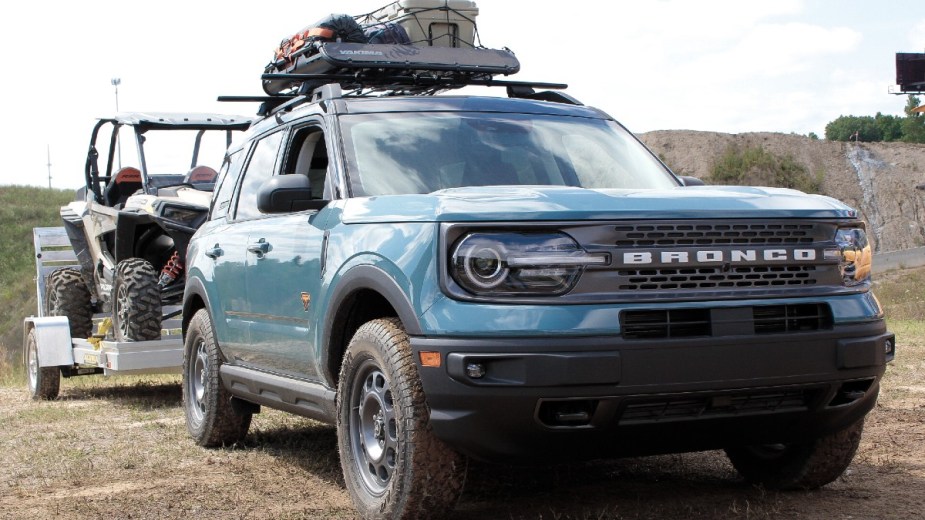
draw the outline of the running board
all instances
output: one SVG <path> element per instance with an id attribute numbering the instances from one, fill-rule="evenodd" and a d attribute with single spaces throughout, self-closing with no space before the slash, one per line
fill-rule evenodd
<path id="1" fill-rule="evenodd" d="M 335 400 L 337 393 L 321 385 L 297 380 L 239 366 L 223 364 L 220 368 L 220 374 L 223 386 L 236 398 L 303 416 L 327 423 L 334 423 L 336 415 Z"/>

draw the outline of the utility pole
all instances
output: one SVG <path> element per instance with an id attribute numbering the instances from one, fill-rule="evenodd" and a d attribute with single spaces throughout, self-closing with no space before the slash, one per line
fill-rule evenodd
<path id="1" fill-rule="evenodd" d="M 51 178 L 52 180 L 51 172 L 50 151 L 50 145 L 47 145 L 47 154 L 48 182 L 48 188 L 51 188 Z"/>
<path id="2" fill-rule="evenodd" d="M 118 94 L 118 88 L 121 83 L 121 79 L 117 77 L 113 77 L 111 80 L 111 84 L 114 86 L 115 94 L 115 105 L 116 113 L 120 112 L 119 111 Z M 121 170 L 121 139 L 118 139 L 117 147 L 118 155 L 118 166 Z"/>

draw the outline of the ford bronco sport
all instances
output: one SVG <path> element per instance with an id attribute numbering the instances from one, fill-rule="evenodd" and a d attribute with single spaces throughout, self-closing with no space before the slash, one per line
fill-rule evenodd
<path id="1" fill-rule="evenodd" d="M 611 116 L 562 95 L 507 81 L 509 98 L 416 94 L 478 80 L 486 69 L 465 69 L 464 58 L 424 48 L 416 67 L 437 73 L 426 77 L 377 66 L 341 75 L 337 56 L 383 61 L 395 48 L 328 42 L 321 53 L 336 73 L 303 77 L 310 86 L 288 96 L 263 98 L 265 115 L 228 154 L 208 218 L 190 242 L 184 308 L 184 403 L 190 435 L 202 446 L 231 445 L 246 436 L 252 414 L 267 406 L 335 424 L 345 482 L 358 510 L 366 518 L 438 517 L 455 503 L 463 487 L 467 456 L 486 460 L 544 462 L 723 448 L 746 481 L 783 489 L 813 489 L 835 480 L 851 462 L 894 346 L 870 287 L 869 268 L 853 262 L 870 254 L 859 213 L 836 200 L 786 189 L 707 186 L 676 176 Z M 373 85 L 398 95 L 367 95 Z"/>

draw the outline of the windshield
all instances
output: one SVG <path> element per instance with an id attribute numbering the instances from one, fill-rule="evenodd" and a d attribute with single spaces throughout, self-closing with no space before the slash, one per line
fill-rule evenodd
<path id="1" fill-rule="evenodd" d="M 415 112 L 378 114 L 346 115 L 341 117 L 348 172 L 354 196 L 427 193 L 443 189 L 469 186 L 520 185 L 573 186 L 594 189 L 651 189 L 675 187 L 677 183 L 661 164 L 623 128 L 611 121 L 576 117 L 517 114 Z"/>
<path id="2" fill-rule="evenodd" d="M 151 185 L 160 187 L 185 183 L 201 189 L 210 189 L 216 175 L 215 171 L 221 166 L 228 143 L 228 130 L 219 128 L 205 130 L 185 129 L 150 129 L 142 135 L 142 144 L 146 169 Z M 142 169 L 142 158 L 136 142 L 135 127 L 124 125 L 119 128 L 117 146 L 112 152 L 111 174 L 115 174 L 119 169 L 128 168 Z M 104 162 L 109 155 L 109 138 L 105 137 L 96 140 L 96 146 L 100 156 Z M 105 174 L 105 163 L 100 167 Z"/>

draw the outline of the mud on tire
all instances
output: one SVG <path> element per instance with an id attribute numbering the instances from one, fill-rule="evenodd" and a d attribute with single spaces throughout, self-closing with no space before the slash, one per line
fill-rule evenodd
<path id="1" fill-rule="evenodd" d="M 463 489 L 466 470 L 466 459 L 446 446 L 434 436 L 428 424 L 428 412 L 422 387 L 406 333 L 397 318 L 371 320 L 359 328 L 348 346 L 340 372 L 336 404 L 338 446 L 346 486 L 361 517 L 369 519 L 388 518 L 442 518 L 456 503 Z"/>
<path id="2" fill-rule="evenodd" d="M 46 284 L 45 305 L 45 316 L 64 316 L 68 318 L 71 338 L 88 338 L 92 333 L 93 326 L 92 321 L 93 311 L 90 292 L 79 270 L 72 268 L 64 268 L 53 271 L 49 276 Z"/>
<path id="3" fill-rule="evenodd" d="M 251 413 L 233 408 L 230 394 L 222 385 L 219 375 L 219 369 L 222 363 L 221 355 L 215 340 L 210 317 L 207 310 L 201 309 L 195 313 L 188 326 L 184 350 L 182 392 L 183 403 L 188 431 L 198 445 L 206 447 L 215 447 L 234 444 L 242 440 L 246 436 L 252 417 Z"/>
<path id="4" fill-rule="evenodd" d="M 159 339 L 161 334 L 162 310 L 160 289 L 157 284 L 158 280 L 158 273 L 150 263 L 140 258 L 131 258 L 119 262 L 115 269 L 111 301 L 114 335 L 118 341 L 142 341 Z"/>
<path id="5" fill-rule="evenodd" d="M 842 430 L 807 442 L 785 444 L 732 447 L 725 450 L 732 464 L 743 478 L 750 483 L 762 485 L 767 488 L 789 490 L 808 490 L 818 488 L 834 481 L 845 471 L 856 453 L 862 435 L 864 420 L 862 419 Z"/>

